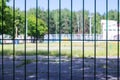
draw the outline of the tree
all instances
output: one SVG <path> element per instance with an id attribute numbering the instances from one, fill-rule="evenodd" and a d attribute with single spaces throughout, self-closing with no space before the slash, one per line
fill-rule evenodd
<path id="1" fill-rule="evenodd" d="M 38 18 L 38 23 L 36 27 L 36 17 L 34 15 L 30 15 L 28 18 L 28 34 L 29 36 L 33 36 L 35 38 L 33 39 L 38 38 L 43 38 L 44 36 L 47 32 L 47 27 L 44 21 Z"/>
<path id="2" fill-rule="evenodd" d="M 54 33 L 55 34 L 59 33 L 59 11 L 57 10 L 52 10 L 50 13 L 50 33 Z"/>
<path id="3" fill-rule="evenodd" d="M 102 16 L 98 13 L 96 13 L 96 22 L 95 21 L 95 14 L 93 14 L 92 21 L 92 33 L 95 33 L 100 34 L 102 30 L 101 23 Z M 95 22 L 96 24 L 96 26 L 95 26 Z M 95 27 L 96 27 L 96 29 L 95 31 Z"/>
<path id="4" fill-rule="evenodd" d="M 37 14 L 38 18 L 42 19 L 47 25 L 47 19 L 48 21 L 47 17 L 48 19 L 47 14 L 48 14 L 47 11 L 45 11 L 39 7 L 37 10 L 39 10 L 37 12 L 39 13 Z M 32 8 L 28 10 L 27 13 L 27 17 L 28 17 L 32 15 L 36 16 L 36 8 Z"/>
<path id="5" fill-rule="evenodd" d="M 71 14 L 70 10 L 66 9 L 62 9 L 64 10 L 61 10 L 61 33 L 66 34 L 70 34 L 71 32 Z"/>
<path id="6" fill-rule="evenodd" d="M 0 22 L 0 34 L 11 34 L 12 36 L 12 31 L 11 33 L 12 27 L 11 27 L 13 23 L 12 17 L 13 19 L 12 15 L 13 17 L 12 10 L 8 5 L 7 7 L 6 2 L 10 1 L 8 0 L 4 0 L 3 4 L 2 1 L 3 0 L 0 0 L 0 19 L 1 17 Z M 3 21 L 3 26 L 2 24 Z M 2 5 L 3 5 L 3 6 L 2 7 Z M 3 29 L 3 30 L 2 31 L 2 29 Z"/>
<path id="7" fill-rule="evenodd" d="M 106 15 L 108 15 L 108 19 L 111 20 L 116 20 L 116 22 L 118 18 L 118 13 L 120 15 L 120 12 L 119 12 L 116 10 L 110 10 L 107 14 L 105 13 L 101 16 L 103 17 L 101 18 L 106 19 Z M 120 17 L 119 15 L 119 19 Z"/>
<path id="8" fill-rule="evenodd" d="M 59 9 L 55 9 L 57 10 L 51 10 L 49 16 L 49 30 L 50 34 L 55 34 L 57 33 L 58 35 L 59 31 L 59 27 L 60 29 L 60 33 L 65 34 L 70 34 L 71 32 L 71 11 L 68 9 L 61 9 L 61 16 L 59 14 Z M 83 32 L 83 12 L 81 9 L 80 11 L 76 11 L 78 12 L 74 11 L 72 13 L 72 32 L 76 34 L 77 33 L 78 33 L 82 34 Z M 101 28 L 101 23 L 100 25 L 101 19 L 106 19 L 106 14 L 105 12 L 102 16 L 100 13 L 96 13 L 96 33 L 99 34 L 100 34 L 102 29 Z M 89 11 L 85 10 L 84 11 L 84 33 L 87 34 L 88 34 L 90 30 L 89 29 Z M 46 11 L 39 8 L 38 9 L 38 18 L 43 20 L 47 25 L 48 23 L 48 13 L 47 9 Z M 108 15 L 108 19 L 111 20 L 116 20 L 118 19 L 117 14 L 118 14 L 117 10 L 110 10 L 107 15 Z M 26 15 L 30 16 L 28 15 L 32 15 L 36 16 L 36 10 L 37 9 L 33 8 L 27 11 L 28 14 Z M 92 23 L 92 33 L 95 33 L 95 26 L 94 15 L 95 15 L 93 12 Z M 59 17 L 61 17 L 61 23 L 60 21 L 59 21 Z M 61 24 L 61 26 L 58 25 Z"/>
<path id="9" fill-rule="evenodd" d="M 24 34 L 24 25 L 25 27 L 24 23 L 25 21 L 24 16 L 24 12 L 20 11 L 19 8 L 15 10 L 15 30 L 14 28 L 15 31 L 13 32 L 17 33 L 13 36 L 17 38 L 19 36 L 17 35 Z"/>

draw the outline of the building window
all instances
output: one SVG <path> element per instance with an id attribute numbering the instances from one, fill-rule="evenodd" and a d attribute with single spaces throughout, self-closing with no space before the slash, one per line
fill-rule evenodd
<path id="1" fill-rule="evenodd" d="M 116 29 L 113 29 L 113 31 L 116 31 Z"/>
<path id="2" fill-rule="evenodd" d="M 109 31 L 112 31 L 112 29 L 109 29 Z"/>

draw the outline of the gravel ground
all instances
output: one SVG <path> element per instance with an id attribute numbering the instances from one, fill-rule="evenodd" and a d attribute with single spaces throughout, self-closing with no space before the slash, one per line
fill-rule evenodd
<path id="1" fill-rule="evenodd" d="M 60 76 L 61 80 L 71 80 L 71 69 L 72 71 L 72 80 L 83 80 L 83 69 L 84 71 L 84 79 L 87 80 L 94 80 L 94 61 L 95 59 L 93 58 L 85 58 L 84 61 L 84 69 L 83 66 L 83 59 L 81 58 L 73 58 L 72 61 L 72 70 L 71 67 L 71 59 L 66 57 L 61 57 L 61 65 L 59 62 L 59 57 L 54 57 L 50 56 L 49 63 L 49 73 L 48 70 L 48 61 L 47 56 L 38 56 L 37 73 L 38 71 L 38 80 L 48 80 L 48 72 L 49 74 L 49 79 L 52 80 L 59 80 L 59 67 L 61 67 L 60 74 L 61 72 Z M 102 58 L 97 58 L 96 61 L 96 80 L 106 80 L 106 68 L 108 72 L 107 79 L 108 77 L 108 80 L 117 80 L 117 75 L 118 71 L 117 62 L 118 61 L 117 59 L 113 57 L 108 59 L 108 66 L 106 66 L 106 58 L 100 57 Z M 36 80 L 36 65 L 35 56 L 27 56 L 26 58 L 27 62 L 26 67 L 26 80 Z M 24 56 L 17 56 L 15 60 L 15 80 L 24 80 L 25 78 L 25 69 Z M 13 80 L 13 59 L 14 58 L 5 56 L 3 62 L 4 60 L 4 66 L 3 64 L 4 70 L 4 80 Z M 2 59 L 0 56 L 0 80 L 2 80 Z M 120 69 L 120 64 L 119 67 Z M 119 77 L 120 79 L 120 74 Z"/>

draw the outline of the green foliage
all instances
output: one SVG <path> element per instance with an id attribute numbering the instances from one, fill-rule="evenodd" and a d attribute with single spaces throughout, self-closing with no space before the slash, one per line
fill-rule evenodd
<path id="1" fill-rule="evenodd" d="M 0 19 L 0 34 L 2 34 L 2 32 L 8 34 L 9 32 L 7 31 L 10 31 L 10 28 L 7 27 L 11 26 L 12 20 L 11 21 L 12 15 L 12 13 L 11 8 L 6 5 L 6 0 L 4 0 L 3 4 L 2 1 L 3 0 L 0 0 L 0 18 L 4 18 L 2 19 L 4 20 Z M 5 30 L 2 30 L 2 21 L 3 23 L 3 29 Z"/>
<path id="2" fill-rule="evenodd" d="M 23 34 L 24 32 L 24 28 L 25 24 L 24 26 L 25 22 L 24 24 L 25 21 L 24 16 L 24 12 L 23 12 L 18 9 L 16 9 L 15 12 L 15 28 L 16 26 L 18 30 L 17 33 L 18 35 L 16 37 L 20 34 Z"/>
<path id="3" fill-rule="evenodd" d="M 92 18 L 92 33 L 97 33 L 100 34 L 102 30 L 101 23 L 100 23 L 102 18 L 101 15 L 99 13 L 96 13 L 96 21 L 95 21 L 95 14 L 94 13 Z M 95 30 L 95 27 L 96 27 L 96 30 Z M 97 25 L 95 26 L 95 25 Z"/>
<path id="4" fill-rule="evenodd" d="M 32 15 L 28 17 L 28 33 L 31 36 L 42 38 L 47 31 L 47 27 L 44 21 L 38 18 L 36 22 L 36 17 L 34 15 Z M 37 22 L 37 23 L 36 23 Z"/>
<path id="5" fill-rule="evenodd" d="M 6 1 L 8 2 L 9 0 L 5 0 L 3 5 L 2 7 L 2 3 L 1 0 L 0 1 L 0 5 L 1 3 L 0 8 L 0 17 L 4 19 L 2 20 L 1 18 L 0 21 L 0 34 L 8 34 L 14 37 L 15 37 L 15 33 L 14 35 L 12 34 L 16 32 L 16 29 L 14 28 L 18 27 L 20 29 L 19 32 L 20 35 L 22 30 L 23 32 L 22 28 L 23 30 L 22 26 L 23 28 L 23 15 L 21 15 L 21 11 L 18 9 L 15 10 L 15 22 L 14 19 L 13 15 L 14 17 L 13 13 L 13 9 L 10 7 L 6 5 Z M 3 21 L 3 26 L 2 24 Z M 3 31 L 2 29 L 3 27 Z"/>
<path id="6" fill-rule="evenodd" d="M 59 34 L 57 33 L 70 34 L 71 32 L 71 11 L 68 9 L 61 9 L 61 15 L 60 17 L 59 10 L 60 9 L 58 9 L 50 11 L 49 20 L 49 30 L 50 34 L 54 34 L 56 33 Z M 102 19 L 106 19 L 106 14 L 107 16 L 108 14 L 108 19 L 112 20 L 116 20 L 118 19 L 117 16 L 117 11 L 115 10 L 111 10 L 107 13 L 109 14 L 104 13 L 102 16 L 100 13 L 96 13 L 96 23 L 94 19 L 95 19 L 95 15 L 93 12 L 92 15 L 93 15 L 92 20 L 92 32 L 94 35 L 95 31 L 97 35 L 98 34 L 103 33 L 101 32 L 102 30 L 101 23 L 100 23 Z M 81 33 L 82 35 L 83 31 L 83 11 L 81 11 L 83 10 L 79 11 L 75 12 L 77 11 L 72 12 L 72 31 L 74 34 L 79 33 Z M 90 15 L 89 11 L 85 10 L 84 11 L 84 33 L 87 34 L 89 33 L 89 13 Z M 47 25 L 48 23 L 48 12 L 39 8 L 38 9 L 38 17 L 43 20 Z M 28 11 L 28 15 L 34 14 L 32 15 L 36 16 L 36 10 L 37 9 L 33 8 L 29 10 Z M 96 24 L 96 31 L 95 28 L 95 22 Z M 60 28 L 60 32 L 59 30 Z"/>
<path id="7" fill-rule="evenodd" d="M 117 20 L 117 12 L 118 14 L 117 10 L 110 10 L 108 14 L 108 18 L 111 20 Z"/>
<path id="8" fill-rule="evenodd" d="M 70 10 L 66 9 L 63 9 L 61 15 L 61 25 L 62 23 L 61 28 L 61 33 L 69 34 L 71 31 L 71 15 Z"/>

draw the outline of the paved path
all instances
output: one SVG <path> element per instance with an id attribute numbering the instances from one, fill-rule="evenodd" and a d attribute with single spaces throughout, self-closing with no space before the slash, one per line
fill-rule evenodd
<path id="1" fill-rule="evenodd" d="M 48 61 L 47 56 L 38 56 L 38 80 L 48 80 Z M 83 59 L 81 58 L 73 58 L 72 61 L 72 76 L 73 80 L 82 80 L 83 76 Z M 66 57 L 62 57 L 61 60 L 61 72 L 60 77 L 61 75 L 61 80 L 71 80 L 71 59 Z M 59 80 L 59 58 L 57 57 L 50 57 L 49 64 L 49 79 L 52 80 Z M 15 62 L 15 79 L 18 80 L 24 80 L 25 70 L 24 56 L 17 56 Z M 27 57 L 26 74 L 26 79 L 29 80 L 35 80 L 36 78 L 36 65 L 35 56 Z M 104 58 L 97 58 L 96 61 L 96 79 L 99 80 L 106 80 L 106 59 Z M 92 58 L 85 58 L 84 63 L 84 76 L 85 80 L 94 80 L 94 59 Z M 4 57 L 4 80 L 13 80 L 13 61 L 12 57 Z M 108 80 L 117 80 L 117 59 L 113 58 L 109 58 L 111 59 L 108 59 L 108 67 L 107 65 L 108 73 Z M 2 60 L 0 57 L 0 80 L 2 80 Z M 120 64 L 119 67 L 120 69 Z M 120 75 L 119 76 L 120 78 Z"/>

